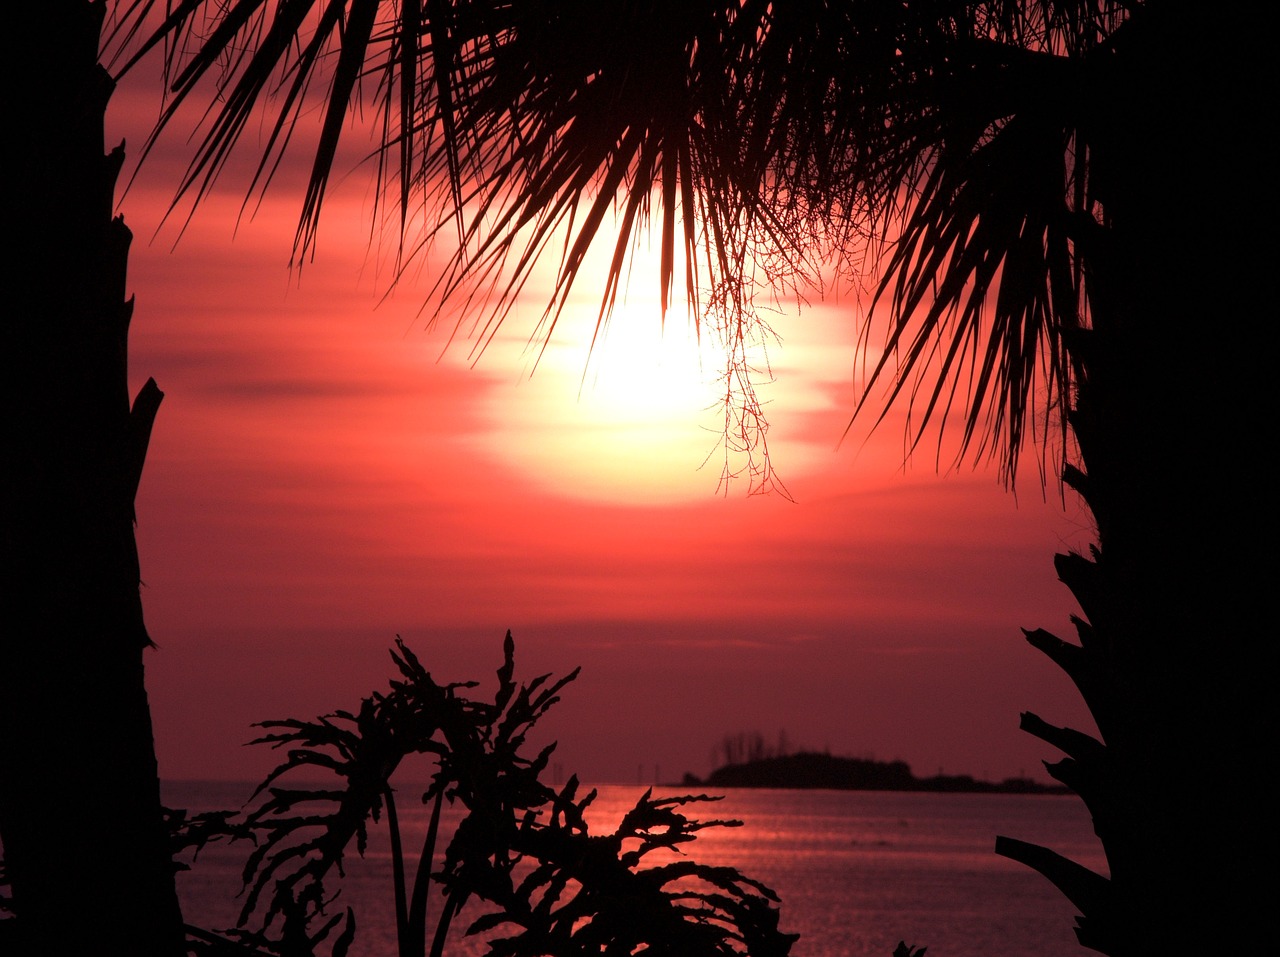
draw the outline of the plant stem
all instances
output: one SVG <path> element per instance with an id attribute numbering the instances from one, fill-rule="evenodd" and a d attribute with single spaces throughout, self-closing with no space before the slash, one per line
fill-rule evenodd
<path id="1" fill-rule="evenodd" d="M 400 957 L 408 957 L 408 947 L 405 876 L 403 852 L 397 812 L 392 788 L 387 787 L 385 794 L 391 847 L 398 948 Z"/>
<path id="2" fill-rule="evenodd" d="M 412 952 L 413 957 L 424 954 L 426 950 L 425 931 L 428 915 L 428 895 L 431 869 L 433 861 L 443 800 L 443 790 L 437 791 L 427 834 L 419 860 L 413 886 L 413 895 L 409 913 L 409 924 L 410 938 L 417 948 Z"/>

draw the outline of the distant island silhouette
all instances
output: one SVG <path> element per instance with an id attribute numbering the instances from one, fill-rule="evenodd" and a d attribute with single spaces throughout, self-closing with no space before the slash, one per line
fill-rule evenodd
<path id="1" fill-rule="evenodd" d="M 969 793 L 1066 794 L 1071 791 L 1062 785 L 1045 785 L 1024 777 L 1007 778 L 999 782 L 980 781 L 969 775 L 938 775 L 922 778 L 915 777 L 907 763 L 901 761 L 883 762 L 874 760 L 833 756 L 825 753 L 798 752 L 791 754 L 760 758 L 717 768 L 704 780 L 687 773 L 682 784 L 691 787 L 864 790 Z"/>

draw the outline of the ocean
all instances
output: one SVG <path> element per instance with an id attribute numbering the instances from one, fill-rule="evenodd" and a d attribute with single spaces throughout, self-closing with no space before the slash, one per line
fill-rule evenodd
<path id="1" fill-rule="evenodd" d="M 1078 957 L 1083 952 L 1072 932 L 1074 909 L 1043 877 L 993 854 L 997 833 L 1042 844 L 1106 874 L 1101 850 L 1081 801 L 1071 796 L 729 789 L 718 803 L 693 807 L 692 818 L 739 818 L 743 827 L 706 829 L 686 850 L 698 862 L 728 865 L 770 886 L 781 897 L 781 930 L 801 935 L 791 952 L 794 957 L 890 957 L 899 940 L 928 949 L 928 957 Z M 349 857 L 339 903 L 355 907 L 358 930 L 351 957 L 396 957 L 390 857 L 384 822 L 373 831 L 365 857 Z M 178 881 L 187 921 L 205 927 L 222 928 L 232 926 L 240 905 L 240 874 L 248 847 L 212 845 Z M 175 781 L 166 787 L 166 803 L 191 810 L 237 807 L 251 792 L 250 784 Z M 632 785 L 602 785 L 589 822 L 594 833 L 612 831 L 645 789 Z M 407 847 L 414 854 L 426 832 L 427 812 L 408 789 L 396 797 Z M 485 952 L 483 942 L 459 933 L 480 911 L 463 911 L 447 954 L 451 957 L 477 957 Z M 676 786 L 655 789 L 656 795 L 687 793 Z M 442 848 L 451 818 L 442 818 Z"/>

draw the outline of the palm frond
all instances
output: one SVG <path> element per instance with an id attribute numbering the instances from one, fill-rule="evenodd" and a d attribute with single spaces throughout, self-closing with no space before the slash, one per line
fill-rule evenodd
<path id="1" fill-rule="evenodd" d="M 869 387 L 887 376 L 891 400 L 906 399 L 917 413 L 914 444 L 929 424 L 959 417 L 959 454 L 998 456 L 1012 479 L 1026 436 L 1061 412 L 1072 381 L 1062 331 L 1088 322 L 1084 232 L 1100 221 L 1090 165 L 1103 76 L 1142 0 L 937 2 L 710 0 L 526 0 L 520 4 L 462 0 L 241 0 L 219 4 L 185 0 L 165 16 L 140 49 L 164 43 L 173 90 L 157 133 L 212 79 L 219 93 L 178 196 L 199 202 L 226 169 L 251 116 L 264 109 L 272 119 L 249 189 L 264 190 L 298 137 L 321 78 L 328 77 L 293 254 L 299 263 L 315 246 L 320 211 L 349 117 L 370 95 L 381 142 L 370 154 L 382 187 L 378 201 L 398 206 L 400 276 L 453 228 L 456 235 L 431 300 L 481 315 L 477 338 L 482 349 L 545 260 L 557 265 L 535 337 L 549 338 L 596 245 L 610 249 L 600 294 L 597 334 L 615 304 L 637 241 L 651 229 L 659 238 L 658 284 L 663 311 L 671 307 L 681 259 L 686 293 L 701 323 L 703 305 L 727 328 L 750 321 L 758 269 L 772 287 L 812 282 L 833 257 L 879 268 L 872 304 L 890 311 L 882 357 L 872 364 Z M 150 1 L 129 5 L 117 37 L 130 42 Z"/>

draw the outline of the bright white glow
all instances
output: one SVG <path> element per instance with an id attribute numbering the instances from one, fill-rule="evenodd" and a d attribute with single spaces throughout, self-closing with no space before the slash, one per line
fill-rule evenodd
<path id="1" fill-rule="evenodd" d="M 724 360 L 707 337 L 700 343 L 690 320 L 669 316 L 664 328 L 657 305 L 620 305 L 591 348 L 594 315 L 588 308 L 563 317 L 555 337 L 538 359 L 536 370 L 505 397 L 512 405 L 494 412 L 507 423 L 503 454 L 517 467 L 566 496 L 637 504 L 705 497 L 714 492 L 723 459 L 718 450 L 722 412 L 720 379 Z"/>

